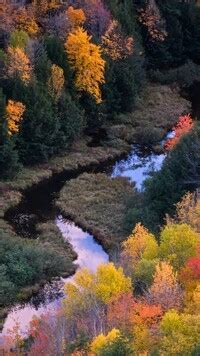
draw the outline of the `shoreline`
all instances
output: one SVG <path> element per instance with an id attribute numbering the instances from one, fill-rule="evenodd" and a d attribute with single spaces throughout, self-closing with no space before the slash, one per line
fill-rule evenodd
<path id="1" fill-rule="evenodd" d="M 22 202 L 26 194 L 32 190 L 36 190 L 52 181 L 59 176 L 66 181 L 76 178 L 83 173 L 91 173 L 95 171 L 102 171 L 102 167 L 111 164 L 124 157 L 129 153 L 133 143 L 140 142 L 140 120 L 136 129 L 132 122 L 132 118 L 127 118 L 128 122 L 124 121 L 122 125 L 117 123 L 110 123 L 106 128 L 108 138 L 106 141 L 102 141 L 100 146 L 90 146 L 92 138 L 85 135 L 79 142 L 75 142 L 69 152 L 69 150 L 64 154 L 51 158 L 48 163 L 41 164 L 34 167 L 23 168 L 13 181 L 8 181 L 0 182 L 0 229 L 10 234 L 16 238 L 20 238 L 9 218 L 9 213 L 17 209 Z M 159 142 L 169 130 L 169 125 L 175 124 L 175 112 L 172 119 L 167 122 L 162 121 L 159 126 L 156 120 L 153 127 L 159 133 L 157 141 L 155 138 L 154 145 L 147 143 L 145 147 L 150 147 L 154 146 L 155 152 L 159 152 L 160 147 Z M 102 237 L 93 230 L 92 231 L 95 239 L 102 244 Z M 180 112 L 185 104 L 186 108 L 191 104 L 180 97 L 180 101 L 186 101 L 180 105 Z M 85 230 L 89 231 L 75 219 L 75 222 Z M 164 95 L 168 95 L 167 91 L 163 85 Z M 135 112 L 136 113 L 142 110 L 138 107 Z M 161 103 L 154 103 L 159 107 Z M 122 126 L 127 129 L 122 131 Z M 178 94 L 171 91 L 173 95 Z M 34 288 L 34 285 L 27 288 Z M 106 250 L 105 246 L 102 247 Z"/>

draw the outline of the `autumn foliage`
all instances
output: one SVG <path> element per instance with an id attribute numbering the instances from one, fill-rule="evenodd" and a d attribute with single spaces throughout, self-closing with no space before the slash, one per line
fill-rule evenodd
<path id="1" fill-rule="evenodd" d="M 105 71 L 105 62 L 102 56 L 102 51 L 100 46 L 96 45 L 91 42 L 91 38 L 83 28 L 77 27 L 74 31 L 69 34 L 66 41 L 65 46 L 69 61 L 71 65 L 75 72 L 75 85 L 79 91 L 84 91 L 88 93 L 94 97 L 97 103 L 101 103 L 101 92 L 100 85 L 104 83 L 105 81 L 104 75 Z"/>
<path id="2" fill-rule="evenodd" d="M 59 101 L 58 100 L 61 96 L 65 81 L 64 74 L 64 72 L 62 68 L 54 64 L 51 67 L 51 73 L 50 77 L 48 81 L 48 86 L 49 92 L 52 97 L 55 101 Z"/>
<path id="3" fill-rule="evenodd" d="M 6 117 L 8 124 L 8 130 L 10 135 L 17 133 L 19 130 L 19 126 L 22 119 L 23 114 L 25 110 L 25 106 L 20 102 L 12 101 L 14 100 L 9 100 L 7 105 L 6 108 Z"/>
<path id="4" fill-rule="evenodd" d="M 31 78 L 32 72 L 32 67 L 30 61 L 28 57 L 22 49 L 17 47 L 18 48 L 9 47 L 8 50 L 8 57 L 7 74 L 10 78 L 11 77 L 19 76 L 25 84 L 29 83 Z"/>
<path id="5" fill-rule="evenodd" d="M 134 41 L 132 37 L 129 37 L 125 38 L 121 32 L 120 29 L 119 24 L 116 20 L 112 20 L 114 21 L 111 21 L 107 31 L 106 32 L 102 37 L 102 45 L 104 49 L 104 52 L 112 58 L 112 60 L 116 60 L 123 59 L 132 54 L 133 53 Z"/>
<path id="6" fill-rule="evenodd" d="M 139 16 L 138 18 L 140 23 L 147 28 L 148 33 L 150 38 L 154 41 L 158 41 L 163 42 L 167 36 L 167 33 L 165 29 L 165 23 L 160 14 L 160 12 L 154 0 L 149 0 L 149 1 L 146 7 L 139 10 Z"/>
<path id="7" fill-rule="evenodd" d="M 181 116 L 180 115 L 178 122 L 173 128 L 172 130 L 174 131 L 174 137 L 167 140 L 165 144 L 165 149 L 168 150 L 172 150 L 176 144 L 180 141 L 181 137 L 186 134 L 194 127 L 194 123 L 192 119 L 190 114 L 185 115 Z"/>

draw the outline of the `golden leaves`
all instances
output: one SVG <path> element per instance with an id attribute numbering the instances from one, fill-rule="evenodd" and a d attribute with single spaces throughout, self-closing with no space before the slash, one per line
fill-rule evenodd
<path id="1" fill-rule="evenodd" d="M 19 126 L 22 119 L 23 114 L 26 108 L 21 102 L 14 101 L 12 100 L 8 100 L 8 103 L 6 107 L 6 117 L 8 125 L 8 131 L 10 135 L 17 133 L 19 130 Z"/>
<path id="2" fill-rule="evenodd" d="M 65 46 L 69 61 L 71 65 L 75 72 L 75 85 L 79 91 L 84 91 L 88 93 L 94 97 L 97 103 L 99 103 L 102 101 L 101 96 L 100 84 L 105 82 L 104 76 L 105 70 L 105 62 L 101 56 L 102 52 L 100 46 L 91 43 L 91 38 L 83 28 L 77 27 L 74 31 L 69 34 L 66 41 Z"/>
<path id="3" fill-rule="evenodd" d="M 25 52 L 20 48 L 9 47 L 7 51 L 8 55 L 7 76 L 12 77 L 18 75 L 25 84 L 29 83 L 32 73 L 32 67 L 29 59 Z"/>

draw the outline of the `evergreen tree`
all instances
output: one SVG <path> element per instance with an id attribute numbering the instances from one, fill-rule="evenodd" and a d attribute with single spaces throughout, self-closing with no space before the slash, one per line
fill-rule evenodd
<path id="1" fill-rule="evenodd" d="M 1 88 L 0 93 L 0 177 L 3 179 L 9 178 L 13 178 L 15 174 L 16 174 L 20 167 L 20 165 L 18 159 L 18 154 L 15 148 L 15 145 L 14 140 L 12 136 L 9 136 L 8 131 L 7 124 L 5 116 L 5 98 Z"/>

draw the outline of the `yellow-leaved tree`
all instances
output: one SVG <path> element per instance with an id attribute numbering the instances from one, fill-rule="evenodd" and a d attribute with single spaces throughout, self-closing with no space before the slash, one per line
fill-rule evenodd
<path id="1" fill-rule="evenodd" d="M 23 82 L 27 84 L 30 81 L 32 73 L 32 67 L 29 59 L 24 50 L 18 47 L 14 48 L 15 47 L 9 47 L 8 50 L 8 58 L 7 71 L 7 75 L 10 77 L 19 76 Z"/>
<path id="2" fill-rule="evenodd" d="M 90 272 L 86 268 L 79 271 L 75 275 L 72 283 L 66 283 L 65 289 L 66 297 L 63 302 L 64 310 L 68 325 L 78 332 L 84 328 L 90 335 L 96 336 L 100 333 L 104 333 L 106 329 L 106 308 L 109 303 L 123 293 L 131 293 L 131 280 L 123 274 L 122 268 L 116 268 L 113 263 L 105 264 L 99 265 L 95 273 Z"/>
<path id="3" fill-rule="evenodd" d="M 11 100 L 8 100 L 8 103 L 6 107 L 6 117 L 8 125 L 8 131 L 10 135 L 17 133 L 19 130 L 19 126 L 22 119 L 23 114 L 25 110 L 25 105 L 24 105 L 20 102 L 15 101 Z"/>
<path id="4" fill-rule="evenodd" d="M 154 276 L 153 282 L 146 295 L 147 299 L 150 304 L 160 305 L 164 311 L 174 308 L 178 309 L 181 307 L 183 299 L 182 290 L 177 280 L 177 274 L 169 263 L 164 260 L 156 265 L 156 270 Z"/>
<path id="5" fill-rule="evenodd" d="M 61 96 L 65 81 L 64 76 L 64 72 L 62 68 L 54 64 L 51 67 L 51 73 L 50 77 L 48 81 L 48 87 L 49 93 L 55 101 L 59 101 L 58 100 Z"/>
<path id="6" fill-rule="evenodd" d="M 157 258 L 158 254 L 158 245 L 154 236 L 154 235 L 149 232 L 145 227 L 138 223 L 132 233 L 127 240 L 123 242 L 122 246 L 121 261 L 124 268 L 128 274 L 132 274 L 141 260 L 152 260 Z"/>
<path id="7" fill-rule="evenodd" d="M 84 91 L 88 93 L 94 97 L 97 103 L 102 102 L 100 84 L 105 83 L 104 73 L 105 75 L 105 62 L 102 56 L 102 51 L 100 46 L 96 45 L 91 42 L 91 38 L 83 28 L 77 26 L 68 36 L 65 44 L 65 48 L 68 56 L 69 61 L 71 66 L 75 72 L 75 84 L 76 88 L 80 91 Z"/>

